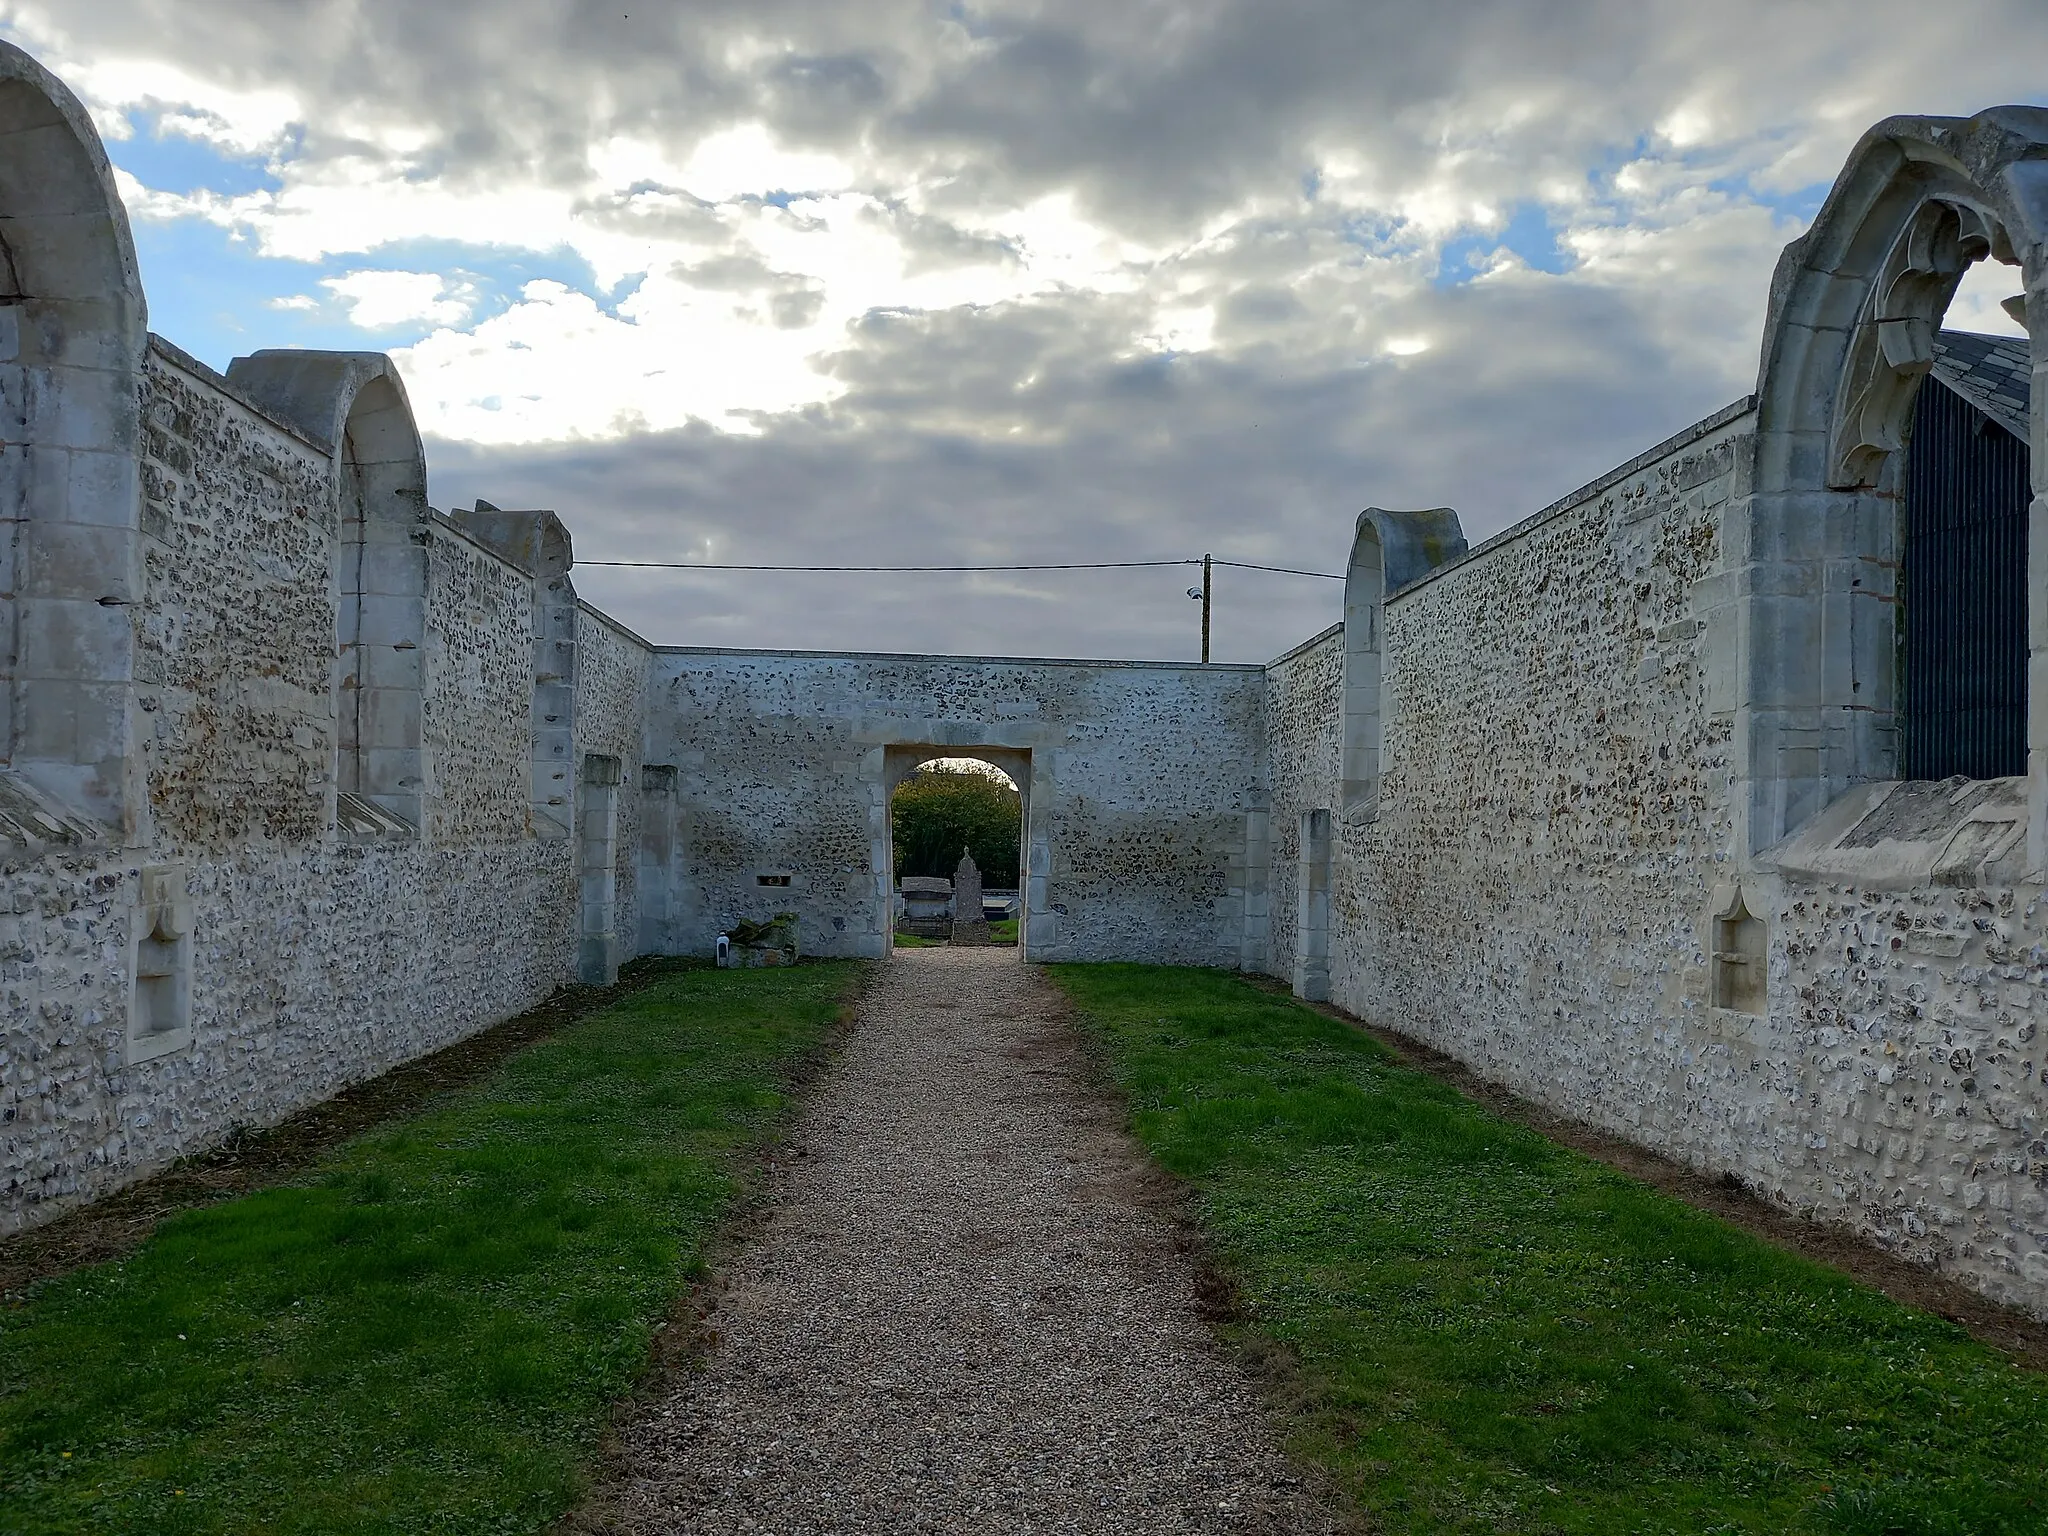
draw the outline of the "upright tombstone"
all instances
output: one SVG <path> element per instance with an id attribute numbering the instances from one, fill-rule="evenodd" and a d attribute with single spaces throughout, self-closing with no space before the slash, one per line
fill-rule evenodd
<path id="1" fill-rule="evenodd" d="M 951 941 L 954 945 L 990 945 L 992 940 L 984 912 L 981 876 L 968 851 L 963 848 L 963 857 L 956 871 L 953 883 L 954 896 Z"/>

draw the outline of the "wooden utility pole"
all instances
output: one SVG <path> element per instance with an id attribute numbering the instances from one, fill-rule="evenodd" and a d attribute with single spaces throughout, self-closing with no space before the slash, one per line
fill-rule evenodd
<path id="1" fill-rule="evenodd" d="M 1201 591 L 1202 614 L 1201 621 L 1201 662 L 1207 664 L 1210 659 L 1211 614 L 1213 588 L 1212 575 L 1212 556 L 1206 552 L 1203 558 L 1203 579 Z"/>

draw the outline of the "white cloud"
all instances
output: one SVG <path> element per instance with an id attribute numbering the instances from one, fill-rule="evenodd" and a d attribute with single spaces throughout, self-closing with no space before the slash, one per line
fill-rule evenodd
<path id="1" fill-rule="evenodd" d="M 1948 312 L 1945 323 L 1953 328 L 1992 334 L 2020 336 L 2026 331 L 2002 308 L 2004 300 L 2021 292 L 2022 282 L 2019 270 L 1985 259 L 1968 269 Z"/>
<path id="2" fill-rule="evenodd" d="M 320 283 L 348 308 L 350 322 L 366 330 L 387 330 L 420 324 L 441 328 L 458 325 L 469 317 L 474 301 L 474 291 L 468 284 L 432 273 L 379 270 L 358 270 Z"/>
<path id="3" fill-rule="evenodd" d="M 1235 0 L 1118 8 L 1092 0 L 977 0 L 968 20 L 935 18 L 923 0 L 809 0 L 611 16 L 540 0 L 475 1 L 328 0 L 254 9 L 237 0 L 97 0 L 88 5 L 0 4 L 0 29 L 27 42 L 80 89 L 111 136 L 130 128 L 265 162 L 270 189 L 238 196 L 120 184 L 137 221 L 208 220 L 260 252 L 341 273 L 275 305 L 344 313 L 397 351 L 423 426 L 490 500 L 560 501 L 587 553 L 615 542 L 740 552 L 761 539 L 862 553 L 899 538 L 927 553 L 1043 541 L 1044 553 L 1222 548 L 1335 562 L 1357 505 L 1457 503 L 1481 536 L 1752 385 L 1770 266 L 1862 129 L 1888 111 L 1955 112 L 2040 94 L 2048 15 L 2037 0 L 1817 0 L 1813 3 L 1471 0 L 1308 0 L 1281 9 Z M 1059 610 L 1063 645 L 1160 650 L 1185 629 L 1185 598 L 1133 618 L 1061 581 L 994 584 L 982 606 L 1021 636 Z M 775 620 L 820 642 L 890 644 L 888 606 L 819 591 Z M 691 592 L 699 638 L 776 638 L 765 597 L 727 599 L 707 586 Z M 2005 331 L 2003 273 L 1980 268 L 1963 287 L 1952 322 Z M 1275 648 L 1315 614 L 1264 598 L 1241 655 Z M 463 271 L 554 271 L 487 310 Z M 618 588 L 651 628 L 679 611 L 668 587 Z M 1565 260 L 1556 274 L 1523 233 L 1542 224 Z"/>
<path id="4" fill-rule="evenodd" d="M 793 151 L 779 143 L 766 124 L 746 121 L 701 139 L 680 172 L 680 184 L 696 196 L 714 202 L 785 192 L 835 191 L 847 188 L 855 175 L 847 162 L 835 156 Z"/>
<path id="5" fill-rule="evenodd" d="M 466 332 L 446 328 L 395 354 L 407 378 L 409 394 L 424 428 L 443 436 L 488 444 L 616 437 L 631 432 L 671 429 L 700 419 L 737 433 L 759 430 L 752 414 L 789 411 L 838 393 L 838 387 L 805 364 L 813 344 L 806 335 L 760 328 L 738 307 L 663 280 L 607 313 L 586 295 L 551 280 L 528 283 L 515 305 Z"/>

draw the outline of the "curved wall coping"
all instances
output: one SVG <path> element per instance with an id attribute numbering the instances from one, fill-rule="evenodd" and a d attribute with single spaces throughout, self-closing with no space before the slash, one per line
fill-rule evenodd
<path id="1" fill-rule="evenodd" d="M 259 401 L 222 374 L 157 333 L 148 333 L 149 348 L 161 358 L 216 391 L 296 442 L 330 459 L 334 453 L 332 446 L 321 442 Z"/>

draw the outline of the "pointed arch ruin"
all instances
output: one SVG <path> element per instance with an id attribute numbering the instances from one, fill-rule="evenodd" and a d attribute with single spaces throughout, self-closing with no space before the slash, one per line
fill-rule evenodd
<path id="1" fill-rule="evenodd" d="M 1466 553 L 1467 547 L 1456 511 L 1446 507 L 1411 512 L 1371 508 L 1359 513 L 1345 582 L 1340 785 L 1343 812 L 1348 820 L 1372 821 L 1377 815 L 1384 737 L 1382 696 L 1384 603 L 1389 595 Z"/>
<path id="2" fill-rule="evenodd" d="M 1968 266 L 1986 258 L 2017 267 L 2022 292 L 2011 308 L 2030 328 L 2033 365 L 2029 671 L 2034 698 L 2048 685 L 2048 476 L 2043 422 L 2048 380 L 2048 109 L 2002 106 L 1967 119 L 1895 117 L 1876 125 L 1858 144 L 1807 234 L 1787 247 L 1774 274 L 1758 386 L 1758 423 L 1745 493 L 1731 498 L 1726 537 L 1732 581 L 1735 809 L 1740 853 L 1751 857 L 1782 839 L 1854 784 L 1897 776 L 1899 517 L 1903 456 L 1915 393 L 1932 363 L 1935 331 Z M 2048 710 L 2035 710 L 2029 720 L 2030 868 L 2041 869 L 2047 852 Z"/>
<path id="3" fill-rule="evenodd" d="M 63 85 L 16 47 L 0 43 L 0 440 L 0 765 L 91 816 L 126 844 L 143 840 L 148 827 L 134 720 L 134 615 L 142 590 L 139 381 L 147 342 L 146 311 L 129 225 L 101 141 L 82 105 Z"/>
<path id="4" fill-rule="evenodd" d="M 337 621 L 334 680 L 337 796 L 372 808 L 371 821 L 400 836 L 420 830 L 428 776 L 422 739 L 429 526 L 423 447 L 401 378 L 384 354 L 315 352 L 274 348 L 232 362 L 228 381 L 333 452 L 332 506 L 336 529 L 335 594 Z"/>

